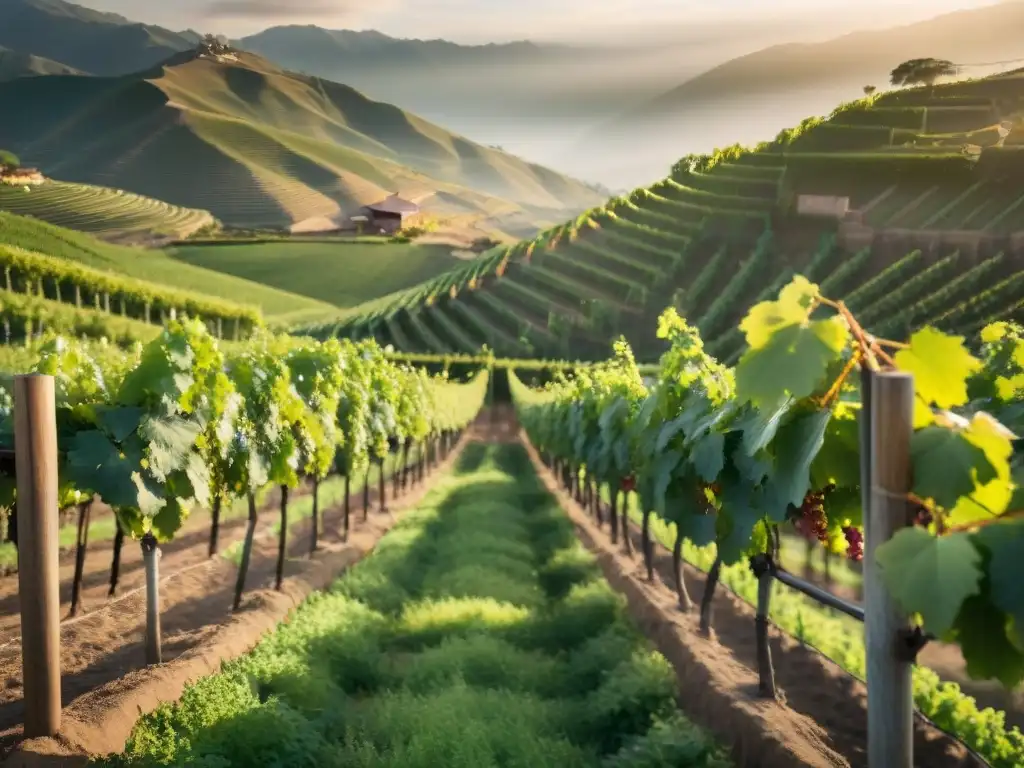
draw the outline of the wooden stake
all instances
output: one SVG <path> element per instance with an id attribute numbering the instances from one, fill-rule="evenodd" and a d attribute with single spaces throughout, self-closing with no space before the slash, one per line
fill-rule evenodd
<path id="1" fill-rule="evenodd" d="M 146 632 L 145 641 L 147 665 L 156 665 L 162 663 L 162 653 L 159 590 L 159 564 L 160 552 L 156 538 L 152 533 L 147 533 L 142 537 L 141 544 L 143 554 L 146 580 Z"/>
<path id="2" fill-rule="evenodd" d="M 868 768 L 913 768 L 913 708 L 912 665 L 898 656 L 899 632 L 909 627 L 908 617 L 900 611 L 883 583 L 875 555 L 878 548 L 909 523 L 909 508 L 906 497 L 911 487 L 910 445 L 914 399 L 913 376 L 900 372 L 877 372 L 863 376 L 869 396 L 863 410 L 865 421 L 861 428 L 869 432 L 869 441 L 862 444 L 863 473 L 869 481 L 863 486 L 865 537 L 863 569 L 868 702 Z"/>
<path id="3" fill-rule="evenodd" d="M 61 720 L 59 605 L 58 476 L 54 378 L 50 376 L 31 374 L 16 376 L 14 382 L 14 414 L 17 490 L 19 578 L 24 696 L 24 734 L 29 738 L 54 736 L 59 731 Z"/>

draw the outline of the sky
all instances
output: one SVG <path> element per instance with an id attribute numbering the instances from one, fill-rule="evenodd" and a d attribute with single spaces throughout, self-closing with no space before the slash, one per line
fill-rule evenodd
<path id="1" fill-rule="evenodd" d="M 240 37 L 277 24 L 317 24 L 328 28 L 375 29 L 395 37 L 444 38 L 465 43 L 503 42 L 520 39 L 618 42 L 655 38 L 668 42 L 678 34 L 688 37 L 699 30 L 737 24 L 742 28 L 767 24 L 794 41 L 832 36 L 856 29 L 898 25 L 956 10 L 995 4 L 989 0 L 748 0 L 524 0 L 299 0 L 77 0 L 81 4 L 177 30 L 188 28 Z"/>

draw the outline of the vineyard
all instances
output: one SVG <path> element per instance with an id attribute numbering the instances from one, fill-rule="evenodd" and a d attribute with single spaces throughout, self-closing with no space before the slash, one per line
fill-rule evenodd
<path id="1" fill-rule="evenodd" d="M 599 194 L 584 184 L 454 136 L 334 83 L 286 72 L 253 55 L 213 58 L 184 53 L 152 79 L 73 77 L 1 84 L 0 95 L 42 93 L 49 105 L 0 128 L 77 178 L 124 179 L 254 227 L 246 239 L 181 241 L 159 250 L 112 243 L 143 234 L 183 237 L 214 222 L 209 213 L 98 187 L 49 181 L 34 189 L 0 188 L 0 735 L 0 765 L 255 766 L 686 768 L 1022 768 L 1024 760 L 1024 341 L 1024 79 L 1018 74 L 876 93 L 752 146 L 682 157 L 665 177 L 519 242 L 472 255 L 410 242 L 264 236 L 257 228 L 340 211 L 407 182 L 497 221 L 574 213 Z M 69 126 L 128 117 L 120 131 L 97 129 L 91 152 L 65 152 Z M 121 114 L 97 117 L 81 106 L 115 88 Z M 497 174 L 488 194 L 462 187 L 483 172 Z M 380 121 L 344 122 L 354 105 Z"/>
<path id="2" fill-rule="evenodd" d="M 926 327 L 904 344 L 867 335 L 845 305 L 821 295 L 818 287 L 798 276 L 774 300 L 754 306 L 740 326 L 748 345 L 735 370 L 723 366 L 705 351 L 699 332 L 671 309 L 662 316 L 657 334 L 670 344 L 654 384 L 646 387 L 626 343 L 618 343 L 614 360 L 538 392 L 513 381 L 513 397 L 531 440 L 559 478 L 629 552 L 634 524 L 639 522 L 639 548 L 649 580 L 653 580 L 656 542 L 670 546 L 674 587 L 680 610 L 694 613 L 703 634 L 714 632 L 712 605 L 720 579 L 756 605 L 758 690 L 765 697 L 778 696 L 766 626 L 769 615 L 860 677 L 870 671 L 872 648 L 851 643 L 834 616 L 817 617 L 811 599 L 865 621 L 873 604 L 868 590 L 863 607 L 844 605 L 788 574 L 779 564 L 780 530 L 790 528 L 856 560 L 876 555 L 881 580 L 866 587 L 878 600 L 883 583 L 901 614 L 920 618 L 910 659 L 929 641 L 959 645 L 971 677 L 996 679 L 1011 689 L 1024 682 L 1024 660 L 1013 618 L 1020 613 L 1014 570 L 1019 555 L 1021 463 L 1011 430 L 1024 427 L 1024 334 L 1020 327 L 997 323 L 982 330 L 983 359 L 970 356 L 960 339 Z M 900 503 L 914 508 L 913 523 L 877 545 L 863 540 L 867 509 L 889 499 L 864 486 L 864 428 L 860 418 L 867 394 L 881 391 L 875 379 L 887 368 L 912 374 L 914 389 L 906 404 L 908 474 L 913 474 Z M 1004 713 L 977 710 L 955 685 L 942 684 L 934 673 L 919 666 L 913 673 L 915 707 L 995 766 L 1017 766 L 1024 760 L 1024 735 L 1006 726 Z M 695 602 L 681 565 L 683 553 L 708 573 L 702 595 Z M 784 606 L 771 613 L 774 580 L 791 586 L 810 600 L 783 593 Z M 875 420 L 868 429 L 885 431 L 891 425 Z"/>
<path id="3" fill-rule="evenodd" d="M 179 207 L 154 199 L 115 189 L 47 180 L 42 186 L 27 188 L 0 185 L 0 210 L 23 216 L 31 216 L 55 225 L 107 237 L 149 238 L 155 235 L 177 238 L 184 238 L 215 223 L 212 215 L 205 211 Z"/>
<path id="4" fill-rule="evenodd" d="M 777 293 L 794 274 L 803 274 L 856 311 L 866 330 L 902 341 L 925 325 L 972 337 L 991 322 L 1024 319 L 1024 257 L 1013 240 L 1024 204 L 1020 189 L 1024 100 L 1019 77 L 995 77 L 947 85 L 885 93 L 838 107 L 827 119 L 813 118 L 751 150 L 736 147 L 678 161 L 668 178 L 597 207 L 568 222 L 496 253 L 474 268 L 464 267 L 360 308 L 339 322 L 303 325 L 301 330 L 319 336 L 373 337 L 409 352 L 468 353 L 485 344 L 503 355 L 600 359 L 608 354 L 607 338 L 624 334 L 642 359 L 652 359 L 662 352 L 648 331 L 665 305 L 675 305 L 700 331 L 711 353 L 730 365 L 738 361 L 744 341 L 736 326 L 751 306 Z M 797 198 L 810 195 L 845 196 L 853 218 L 870 239 L 860 246 L 845 238 L 845 221 L 797 214 Z M 979 157 L 965 153 L 968 146 L 980 147 Z"/>
<path id="5" fill-rule="evenodd" d="M 144 634 L 145 664 L 164 662 L 160 599 L 168 598 L 170 623 L 177 631 L 202 629 L 204 619 L 225 617 L 201 601 L 223 594 L 224 606 L 246 610 L 245 592 L 268 581 L 281 591 L 294 558 L 313 555 L 329 541 L 372 546 L 365 538 L 383 532 L 369 514 L 388 512 L 388 477 L 392 496 L 424 482 L 427 470 L 449 456 L 458 434 L 480 408 L 488 388 L 486 371 L 463 384 L 387 361 L 375 343 L 317 343 L 259 333 L 244 343 L 223 351 L 201 323 L 172 321 L 153 341 L 129 354 L 110 346 L 54 339 L 42 347 L 33 370 L 53 377 L 58 421 L 59 505 L 68 521 L 55 542 L 72 540 L 61 585 L 68 617 L 60 630 L 72 692 L 78 695 L 125 673 L 117 654 L 130 650 L 134 635 Z M 23 584 L 0 584 L 0 600 L 15 609 L 0 621 L 0 657 L 7 680 L 20 680 L 21 655 L 30 649 L 18 641 L 17 606 L 31 599 Z M 9 459 L 2 480 L 4 499 L 0 527 L 8 566 L 16 567 L 21 544 L 14 477 Z M 90 533 L 93 547 L 106 540 L 114 552 L 106 582 L 94 558 L 87 567 Z M 17 737 L 21 711 L 5 705 L 0 737 L 7 746 Z M 159 551 L 164 548 L 175 568 L 160 581 Z M 5 410 L 6 456 L 11 457 L 12 410 Z M 21 699 L 21 684 L 5 687 L 4 704 Z M 261 524 L 267 524 L 272 499 L 278 521 L 256 535 Z M 289 539 L 299 521 L 305 538 L 297 547 Z M 94 664 L 96 638 L 109 654 Z M 168 653 L 173 659 L 185 650 L 176 639 Z M 27 396 L 15 381 L 14 403 Z M 362 492 L 361 519 L 352 513 Z M 133 615 L 124 599 L 135 600 L 137 612 Z M 24 713 L 31 729 L 32 707 Z M 179 612 L 192 606 L 187 621 Z"/>
<path id="6" fill-rule="evenodd" d="M 119 339 L 120 333 L 104 333 L 103 325 L 129 319 L 146 322 L 149 303 L 148 321 L 156 327 L 171 308 L 208 317 L 214 331 L 219 317 L 223 334 L 231 335 L 236 319 L 241 321 L 240 331 L 265 321 L 280 324 L 336 314 L 337 308 L 309 297 L 290 293 L 265 284 L 179 261 L 163 251 L 114 245 L 84 233 L 21 216 L 0 212 L 0 246 L 8 279 L 3 286 L 10 293 L 35 298 L 42 322 L 46 323 L 46 310 L 79 318 L 80 322 L 100 326 L 95 334 Z M 140 340 L 151 338 L 153 330 L 143 330 Z"/>

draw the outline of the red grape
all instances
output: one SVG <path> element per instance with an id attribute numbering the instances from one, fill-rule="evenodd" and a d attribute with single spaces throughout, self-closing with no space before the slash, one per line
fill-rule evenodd
<path id="1" fill-rule="evenodd" d="M 817 493 L 808 493 L 805 497 L 803 504 L 798 511 L 798 516 L 794 523 L 797 530 L 800 534 L 809 539 L 815 538 L 825 544 L 828 540 L 828 528 L 827 519 L 823 505 L 823 494 Z"/>
<path id="2" fill-rule="evenodd" d="M 847 555 L 850 560 L 857 561 L 861 561 L 863 557 L 863 537 L 861 531 L 853 527 L 843 526 L 842 531 L 847 541 L 848 546 Z"/>

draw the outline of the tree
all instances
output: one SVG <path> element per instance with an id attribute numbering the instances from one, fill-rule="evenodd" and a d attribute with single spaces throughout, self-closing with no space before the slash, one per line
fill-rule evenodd
<path id="1" fill-rule="evenodd" d="M 905 86 L 922 85 L 933 86 L 936 80 L 941 77 L 950 77 L 959 74 L 959 67 L 947 60 L 928 58 L 906 60 L 890 72 L 890 81 L 893 86 Z"/>
<path id="2" fill-rule="evenodd" d="M 13 167 L 15 168 L 20 167 L 20 160 L 16 154 L 6 150 L 0 149 L 0 167 L 7 166 Z"/>
<path id="3" fill-rule="evenodd" d="M 865 96 L 869 96 L 873 95 L 876 91 L 876 86 L 872 85 L 864 85 L 863 88 L 863 92 Z"/>

